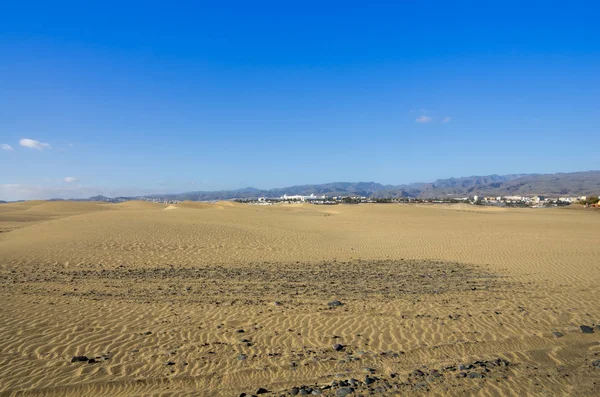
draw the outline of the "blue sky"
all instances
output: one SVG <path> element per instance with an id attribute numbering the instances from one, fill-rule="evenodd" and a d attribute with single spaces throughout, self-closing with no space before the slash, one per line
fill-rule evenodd
<path id="1" fill-rule="evenodd" d="M 383 2 L 232 2 L 83 2 L 7 1 L 0 5 L 0 200 L 60 197 L 84 197 L 99 193 L 110 195 L 226 189 L 250 186 L 264 188 L 337 181 L 370 181 L 398 184 L 458 176 L 600 169 L 600 42 L 599 5 L 595 2 L 485 2 L 409 1 Z"/>

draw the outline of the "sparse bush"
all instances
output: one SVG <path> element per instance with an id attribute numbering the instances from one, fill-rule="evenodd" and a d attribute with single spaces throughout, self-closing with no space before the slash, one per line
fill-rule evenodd
<path id="1" fill-rule="evenodd" d="M 582 200 L 581 199 L 580 204 L 586 205 L 590 205 L 595 204 L 599 202 L 599 197 L 597 196 L 589 196 L 585 199 L 587 200 Z"/>

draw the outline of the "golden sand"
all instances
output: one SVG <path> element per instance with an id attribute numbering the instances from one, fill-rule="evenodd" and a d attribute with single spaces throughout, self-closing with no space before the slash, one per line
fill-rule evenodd
<path id="1" fill-rule="evenodd" d="M 600 358 L 600 327 L 586 335 L 579 326 L 600 324 L 600 212 L 553 209 L 504 209 L 457 205 L 281 205 L 267 206 L 235 204 L 228 202 L 167 205 L 138 202 L 115 203 L 33 202 L 0 204 L 0 395 L 87 395 L 236 396 L 265 388 L 270 396 L 288 395 L 293 386 L 319 387 L 350 378 L 365 380 L 365 368 L 372 368 L 378 380 L 369 387 L 382 395 L 548 395 L 600 395 L 600 369 L 592 364 Z M 72 357 L 84 355 L 97 363 L 71 362 Z M 345 305 L 333 309 L 326 304 L 336 298 Z M 370 395 L 365 386 L 360 386 L 354 395 Z M 334 389 L 323 389 L 322 396 L 335 395 Z M 336 342 L 345 346 L 340 352 L 331 348 Z M 482 378 L 468 377 L 476 371 Z"/>

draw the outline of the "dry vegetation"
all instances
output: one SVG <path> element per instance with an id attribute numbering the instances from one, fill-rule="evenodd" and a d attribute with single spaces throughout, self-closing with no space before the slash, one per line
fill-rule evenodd
<path id="1" fill-rule="evenodd" d="M 0 395 L 170 395 L 236 396 L 265 388 L 269 397 L 316 389 L 325 397 L 351 387 L 356 395 L 596 395 L 600 394 L 600 246 L 593 232 L 600 229 L 600 215 L 595 211 L 551 209 L 527 210 L 461 206 L 364 205 L 324 207 L 305 205 L 254 206 L 250 205 L 187 203 L 171 206 L 137 202 L 118 204 L 57 202 L 0 203 Z M 77 356 L 86 356 L 87 360 L 71 362 Z M 337 299 L 342 305 L 327 305 Z"/>

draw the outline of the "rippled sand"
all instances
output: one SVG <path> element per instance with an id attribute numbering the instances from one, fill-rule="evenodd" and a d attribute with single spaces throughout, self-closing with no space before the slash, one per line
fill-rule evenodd
<path id="1" fill-rule="evenodd" d="M 328 206 L 296 205 L 256 206 L 227 203 L 185 203 L 170 206 L 139 202 L 115 203 L 34 202 L 0 204 L 0 395 L 175 395 L 237 396 L 244 392 L 253 394 L 260 386 L 272 392 L 264 395 L 288 395 L 292 386 L 320 387 L 349 378 L 364 379 L 368 367 L 378 379 L 371 388 L 383 395 L 600 395 L 600 369 L 593 365 L 600 355 L 600 285 L 600 212 L 568 209 L 498 209 L 456 205 L 350 205 Z M 70 362 L 74 356 L 93 358 L 96 363 Z M 460 373 L 480 373 L 482 378 L 460 377 Z M 589 325 L 595 332 L 584 334 L 579 325 Z M 336 299 L 345 305 L 331 308 L 327 303 Z M 323 389 L 322 395 L 335 395 L 335 389 Z M 331 348 L 336 342 L 344 346 L 340 352 Z M 369 393 L 361 387 L 354 395 Z M 459 365 L 474 366 L 460 372 Z"/>

